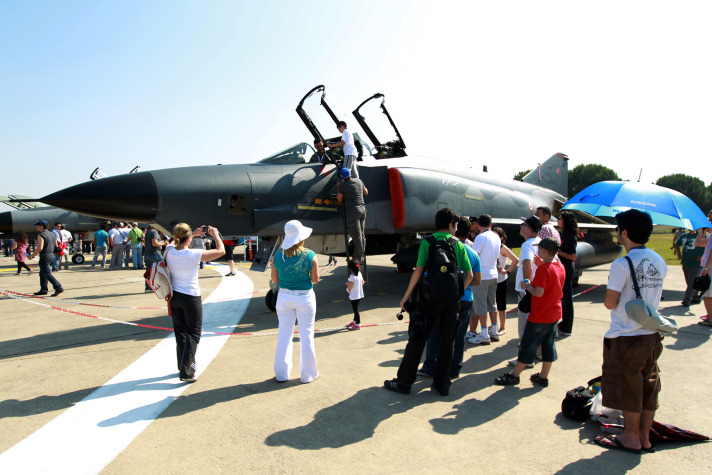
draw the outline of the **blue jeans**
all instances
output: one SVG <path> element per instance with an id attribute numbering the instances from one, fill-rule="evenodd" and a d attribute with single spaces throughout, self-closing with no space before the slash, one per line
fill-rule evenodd
<path id="1" fill-rule="evenodd" d="M 450 379 L 459 377 L 464 357 L 465 337 L 468 327 L 470 319 L 473 314 L 473 310 L 472 301 L 461 300 L 458 315 L 458 325 L 455 338 L 453 355 L 450 370 Z M 437 367 L 437 357 L 439 349 L 440 332 L 439 325 L 432 330 L 426 346 L 426 357 L 421 370 L 432 375 Z"/>
<path id="2" fill-rule="evenodd" d="M 142 269 L 143 267 L 142 253 L 143 249 L 143 245 L 141 243 L 137 243 L 132 245 L 132 257 L 133 267 L 136 269 Z"/>
<path id="3" fill-rule="evenodd" d="M 101 267 L 104 268 L 106 262 L 107 250 L 107 245 L 102 245 L 104 246 L 97 246 L 94 256 L 93 262 L 91 267 L 95 267 L 99 255 L 102 255 L 102 258 Z"/>
<path id="4" fill-rule="evenodd" d="M 52 274 L 51 269 L 51 265 L 50 260 L 40 257 L 38 264 L 40 277 L 40 289 L 43 293 L 48 291 L 48 282 L 52 284 L 53 288 L 56 290 L 62 289 L 61 285 Z"/>
<path id="5" fill-rule="evenodd" d="M 144 255 L 144 257 L 145 262 L 148 269 L 150 269 L 151 266 L 156 263 L 162 262 L 163 260 L 162 256 L 159 254 L 148 254 Z M 145 283 L 145 290 L 153 290 L 147 285 L 149 284 Z"/>

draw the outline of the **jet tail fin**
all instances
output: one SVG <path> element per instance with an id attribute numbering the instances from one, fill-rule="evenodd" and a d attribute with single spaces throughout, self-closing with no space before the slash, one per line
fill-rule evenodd
<path id="1" fill-rule="evenodd" d="M 564 196 L 568 196 L 568 156 L 562 153 L 557 153 L 542 164 L 539 165 L 522 179 L 523 182 L 543 187 L 554 191 Z"/>

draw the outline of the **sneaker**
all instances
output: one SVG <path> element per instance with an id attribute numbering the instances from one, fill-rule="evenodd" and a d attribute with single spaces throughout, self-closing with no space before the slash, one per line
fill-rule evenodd
<path id="1" fill-rule="evenodd" d="M 183 383 L 184 382 L 192 383 L 197 381 L 197 378 L 193 377 L 180 377 L 180 379 Z"/>
<path id="2" fill-rule="evenodd" d="M 503 386 L 519 384 L 520 378 L 516 376 L 511 373 L 507 373 L 495 379 L 495 384 Z"/>
<path id="3" fill-rule="evenodd" d="M 151 293 L 154 291 L 150 289 L 146 289 L 145 288 L 144 293 Z"/>
<path id="4" fill-rule="evenodd" d="M 506 329 L 502 329 L 498 331 L 498 335 L 501 336 L 505 334 L 506 333 Z"/>
<path id="5" fill-rule="evenodd" d="M 508 361 L 508 365 L 514 367 L 517 365 L 518 361 L 517 359 L 513 359 L 513 360 Z M 534 368 L 534 364 L 532 363 L 528 364 L 526 364 L 525 367 L 526 369 L 530 369 Z"/>
<path id="6" fill-rule="evenodd" d="M 356 324 L 355 322 L 351 322 L 346 328 L 349 330 L 360 330 L 361 326 L 360 324 Z"/>
<path id="7" fill-rule="evenodd" d="M 27 274 L 28 276 L 32 274 L 34 272 L 30 269 Z"/>
<path id="8" fill-rule="evenodd" d="M 228 277 L 231 276 L 235 276 L 236 274 L 234 272 L 230 272 L 224 276 Z"/>
<path id="9" fill-rule="evenodd" d="M 467 339 L 474 338 L 477 334 L 478 333 L 468 331 L 467 333 L 466 331 L 465 338 Z"/>
<path id="10" fill-rule="evenodd" d="M 712 322 L 711 322 L 707 320 L 702 320 L 704 321 L 698 322 L 698 324 L 703 326 L 712 327 Z"/>
<path id="11" fill-rule="evenodd" d="M 417 371 L 417 375 L 424 377 L 431 378 L 434 376 L 430 373 L 426 371 L 421 368 Z"/>
<path id="12" fill-rule="evenodd" d="M 32 295 L 40 296 L 47 295 L 48 293 L 48 291 L 39 291 L 37 292 L 36 292 Z"/>
<path id="13" fill-rule="evenodd" d="M 492 342 L 499 342 L 499 336 L 498 332 L 495 331 L 495 332 L 490 331 L 489 333 L 489 337 Z"/>
<path id="14" fill-rule="evenodd" d="M 384 387 L 389 390 L 397 392 L 403 394 L 409 394 L 410 392 L 410 388 L 406 389 L 402 388 L 403 387 L 398 386 L 396 377 L 391 380 L 388 380 L 384 381 Z"/>
<path id="15" fill-rule="evenodd" d="M 472 344 L 475 345 L 490 345 L 491 343 L 490 337 L 489 334 L 486 336 L 482 336 L 482 334 L 477 334 L 476 336 L 468 339 L 467 341 Z"/>
<path id="16" fill-rule="evenodd" d="M 543 387 L 548 387 L 548 379 L 542 378 L 539 373 L 536 373 L 530 376 L 530 380 L 534 383 L 539 385 Z"/>
<path id="17" fill-rule="evenodd" d="M 689 307 L 690 305 L 690 303 L 688 302 L 683 301 L 682 300 L 681 305 L 685 307 Z"/>
<path id="18" fill-rule="evenodd" d="M 55 297 L 64 292 L 64 289 L 62 288 L 58 289 L 55 289 L 54 293 L 50 296 Z"/>

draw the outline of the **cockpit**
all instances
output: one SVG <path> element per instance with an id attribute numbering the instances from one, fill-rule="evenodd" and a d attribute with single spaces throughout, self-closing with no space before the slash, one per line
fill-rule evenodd
<path id="1" fill-rule="evenodd" d="M 373 146 L 360 137 L 358 132 L 353 133 L 358 154 L 357 161 L 362 161 L 364 156 L 371 156 L 377 159 L 383 159 L 406 156 L 405 143 L 386 108 L 384 95 L 379 93 L 365 100 L 353 112 L 353 116 L 374 145 Z M 346 119 L 334 100 L 327 97 L 324 86 L 320 85 L 309 91 L 298 104 L 296 111 L 315 140 L 320 140 L 324 142 L 340 142 L 341 135 L 331 135 L 340 120 L 346 120 L 350 130 L 356 129 L 355 123 Z M 312 144 L 302 142 L 263 159 L 258 163 L 283 164 L 296 164 L 307 163 L 316 152 Z M 339 148 L 330 148 L 329 153 L 338 161 L 343 160 L 343 151 Z"/>

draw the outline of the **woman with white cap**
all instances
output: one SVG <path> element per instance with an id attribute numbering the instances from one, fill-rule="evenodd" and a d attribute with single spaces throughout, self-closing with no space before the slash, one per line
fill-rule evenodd
<path id="1" fill-rule="evenodd" d="M 295 320 L 297 321 L 300 339 L 300 370 L 302 383 L 310 383 L 319 377 L 315 353 L 314 334 L 316 303 L 313 285 L 319 282 L 318 262 L 314 252 L 303 247 L 304 241 L 312 234 L 312 229 L 304 226 L 296 219 L 285 223 L 285 236 L 280 249 L 276 251 L 272 263 L 271 280 L 279 286 L 276 308 L 279 321 L 279 332 L 274 363 L 275 379 L 279 382 L 288 381 L 292 366 L 293 340 Z"/>

